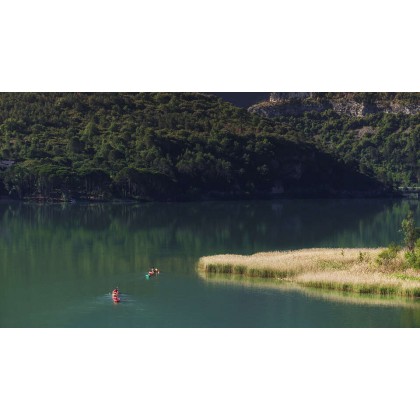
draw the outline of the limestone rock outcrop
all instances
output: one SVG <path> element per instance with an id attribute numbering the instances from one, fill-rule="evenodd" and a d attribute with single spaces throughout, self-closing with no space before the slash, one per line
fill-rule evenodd
<path id="1" fill-rule="evenodd" d="M 271 93 L 268 101 L 262 102 L 251 106 L 248 110 L 261 116 L 270 118 L 283 115 L 301 115 L 306 112 L 321 112 L 329 110 L 341 115 L 347 115 L 357 117 L 361 117 L 368 114 L 387 113 L 412 115 L 420 112 L 420 93 L 404 94 L 385 94 L 381 93 L 377 94 L 371 93 L 364 94 L 352 93 L 331 93 L 327 94 L 321 93 L 298 92 Z"/>

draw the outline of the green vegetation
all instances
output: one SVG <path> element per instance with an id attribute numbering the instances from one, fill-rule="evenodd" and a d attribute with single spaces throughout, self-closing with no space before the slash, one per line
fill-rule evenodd
<path id="1" fill-rule="evenodd" d="M 420 269 L 420 240 L 419 238 L 416 242 L 414 249 L 412 251 L 408 251 L 405 255 L 407 262 L 409 266 L 416 269 Z"/>
<path id="2" fill-rule="evenodd" d="M 390 244 L 388 247 L 379 253 L 376 260 L 377 264 L 384 267 L 388 269 L 390 269 L 393 263 L 395 263 L 397 257 L 399 252 L 401 249 L 400 247 L 394 244 Z"/>
<path id="3" fill-rule="evenodd" d="M 416 227 L 414 217 L 412 210 L 410 210 L 406 218 L 402 222 L 402 229 L 404 236 L 404 240 L 407 250 L 405 257 L 409 266 L 416 269 L 420 269 L 420 228 Z"/>
<path id="4" fill-rule="evenodd" d="M 334 100 L 343 104 L 343 108 L 351 100 L 372 108 L 372 113 L 359 117 L 339 114 L 330 109 L 319 112 L 304 112 L 300 115 L 287 115 L 275 118 L 278 122 L 289 125 L 302 133 L 305 138 L 321 150 L 333 156 L 340 161 L 355 166 L 361 172 L 393 187 L 405 187 L 420 186 L 420 112 L 409 114 L 402 113 L 388 113 L 380 112 L 381 105 L 391 103 L 408 107 L 419 104 L 419 95 L 407 93 L 361 93 L 349 94 L 319 93 L 307 101 L 311 103 L 322 103 L 327 100 Z M 297 101 L 297 107 L 302 103 Z"/>
<path id="5" fill-rule="evenodd" d="M 339 193 L 377 194 L 383 190 L 383 185 L 361 174 L 353 163 L 337 162 L 336 158 L 305 142 L 301 133 L 289 124 L 264 119 L 210 95 L 181 93 L 1 93 L 0 98 L 0 161 L 12 160 L 15 164 L 0 171 L 0 194 L 8 194 L 15 198 L 42 197 L 66 200 L 70 198 L 109 199 L 114 197 L 153 200 L 197 199 L 211 197 L 241 196 L 248 197 L 278 193 L 308 195 L 331 195 Z"/>

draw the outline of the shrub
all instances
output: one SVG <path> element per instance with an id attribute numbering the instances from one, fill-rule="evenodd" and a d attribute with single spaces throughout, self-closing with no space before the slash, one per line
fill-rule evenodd
<path id="1" fill-rule="evenodd" d="M 405 257 L 407 262 L 409 266 L 415 269 L 420 269 L 420 240 L 419 238 L 416 242 L 414 247 L 412 251 L 410 251 L 406 252 Z"/>
<path id="2" fill-rule="evenodd" d="M 367 252 L 359 252 L 358 260 L 360 264 L 361 263 L 365 261 L 368 261 L 369 260 L 369 256 L 368 256 Z"/>
<path id="3" fill-rule="evenodd" d="M 400 249 L 400 247 L 394 244 L 390 244 L 386 249 L 379 253 L 378 257 L 377 257 L 376 261 L 379 265 L 387 267 L 391 265 L 395 260 L 397 256 Z"/>

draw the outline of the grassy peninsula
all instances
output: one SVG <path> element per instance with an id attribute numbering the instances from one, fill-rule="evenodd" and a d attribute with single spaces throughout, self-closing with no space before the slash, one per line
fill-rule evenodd
<path id="1" fill-rule="evenodd" d="M 394 249 L 393 253 L 388 248 L 347 248 L 343 249 L 321 248 L 259 253 L 247 256 L 239 255 L 224 255 L 206 256 L 199 259 L 198 270 L 204 273 L 223 273 L 248 277 L 257 277 L 272 280 L 292 282 L 299 285 L 324 289 L 358 293 L 366 293 L 384 295 L 393 295 L 405 297 L 420 297 L 420 270 L 411 267 L 407 264 L 404 251 Z"/>

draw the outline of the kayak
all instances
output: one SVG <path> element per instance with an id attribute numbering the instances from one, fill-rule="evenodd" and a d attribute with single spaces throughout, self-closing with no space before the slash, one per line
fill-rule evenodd
<path id="1" fill-rule="evenodd" d="M 152 277 L 159 274 L 161 272 L 157 269 L 154 271 L 149 271 L 149 272 L 145 274 L 145 278 L 148 280 L 149 280 L 151 276 Z"/>
<path id="2" fill-rule="evenodd" d="M 112 295 L 112 300 L 116 303 L 120 302 L 120 299 L 118 295 Z"/>

